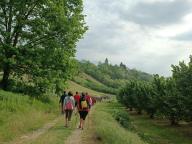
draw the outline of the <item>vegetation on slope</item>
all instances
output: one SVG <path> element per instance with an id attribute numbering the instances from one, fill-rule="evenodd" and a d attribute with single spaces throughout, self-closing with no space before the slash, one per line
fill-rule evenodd
<path id="1" fill-rule="evenodd" d="M 58 112 L 58 103 L 56 98 L 52 99 L 48 102 L 49 101 L 43 102 L 25 95 L 10 93 L 12 92 L 6 92 L 2 90 L 0 90 L 0 142 L 5 142 L 13 140 L 14 138 L 19 136 L 25 133 L 32 131 L 41 127 L 47 122 L 55 118 Z"/>
<path id="2" fill-rule="evenodd" d="M 115 102 L 110 102 L 112 103 L 103 102 L 105 103 L 101 103 L 97 104 L 92 115 L 92 118 L 94 126 L 93 129 L 92 129 L 95 134 L 96 139 L 99 140 L 99 143 L 104 144 L 143 144 L 146 142 L 143 142 L 139 136 L 135 133 L 125 129 L 126 128 L 123 128 L 121 124 L 120 124 L 116 121 L 114 115 L 113 117 L 114 112 L 119 110 L 120 111 L 124 110 L 124 108 L 122 106 Z"/>
<path id="3" fill-rule="evenodd" d="M 116 94 L 119 88 L 126 84 L 127 81 L 134 80 L 148 81 L 152 80 L 152 76 L 149 74 L 135 70 L 136 69 L 131 69 L 127 68 L 122 62 L 119 66 L 117 65 L 110 65 L 107 58 L 104 63 L 100 63 L 97 65 L 94 64 L 88 61 L 80 61 L 79 64 L 79 73 L 80 73 L 78 77 L 83 77 L 83 74 L 81 73 L 85 73 L 97 80 L 97 82 L 95 81 L 90 80 L 89 78 L 85 80 L 81 81 L 83 80 L 80 78 L 74 78 L 73 80 L 80 84 L 95 90 L 100 91 L 106 93 Z"/>
<path id="4" fill-rule="evenodd" d="M 117 92 L 117 90 L 113 88 L 111 88 L 100 82 L 95 79 L 89 75 L 85 73 L 82 72 L 78 74 L 79 75 L 75 77 L 74 76 L 73 81 L 85 87 L 87 87 L 93 90 L 105 93 L 116 94 Z"/>
<path id="5" fill-rule="evenodd" d="M 68 88 L 65 90 L 70 91 L 72 91 L 74 95 L 76 91 L 81 92 L 87 92 L 92 96 L 101 96 L 110 95 L 108 94 L 107 94 L 99 92 L 96 91 L 88 88 L 80 85 L 72 81 L 68 81 Z"/>
<path id="6" fill-rule="evenodd" d="M 192 82 L 190 78 L 192 77 L 192 58 L 191 56 L 189 64 L 185 64 L 184 62 L 180 62 L 178 66 L 172 66 L 173 68 L 173 76 L 169 78 L 166 78 L 155 75 L 152 82 L 144 83 L 145 82 L 132 81 L 128 83 L 125 87 L 121 89 L 117 97 L 118 100 L 129 108 L 131 108 L 129 109 L 135 108 L 138 112 L 140 115 L 142 111 L 146 111 L 150 116 L 152 119 L 156 115 L 163 117 L 169 120 L 172 125 L 177 125 L 180 121 L 184 120 L 188 122 L 192 122 L 192 91 L 191 86 L 192 88 Z"/>

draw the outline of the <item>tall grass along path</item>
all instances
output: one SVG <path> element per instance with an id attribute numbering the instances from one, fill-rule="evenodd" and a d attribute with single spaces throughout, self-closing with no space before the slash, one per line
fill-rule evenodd
<path id="1" fill-rule="evenodd" d="M 53 121 L 46 124 L 41 128 L 35 131 L 29 133 L 20 137 L 9 143 L 6 144 L 23 144 L 28 141 L 30 141 L 36 139 L 40 136 L 45 133 L 57 123 L 61 117 L 59 117 L 53 120 Z"/>

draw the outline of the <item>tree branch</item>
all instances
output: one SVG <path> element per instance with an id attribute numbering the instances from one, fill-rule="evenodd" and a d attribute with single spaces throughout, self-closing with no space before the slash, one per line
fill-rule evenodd
<path id="1" fill-rule="evenodd" d="M 14 31 L 12 35 L 12 39 L 14 39 L 13 42 L 13 47 L 15 47 L 17 45 L 19 36 L 21 32 L 22 28 L 24 24 L 20 22 L 22 21 L 18 20 L 18 23 L 15 27 Z M 35 2 L 34 1 L 34 5 L 25 13 L 23 17 L 20 18 L 24 21 L 25 21 L 32 12 L 37 5 L 38 1 L 38 0 Z"/>
<path id="2" fill-rule="evenodd" d="M 4 44 L 2 40 L 2 38 L 0 38 L 0 42 L 3 46 Z"/>
<path id="3" fill-rule="evenodd" d="M 4 7 L 5 8 L 2 7 L 3 12 L 5 20 L 5 25 L 4 23 L 5 27 L 5 28 L 7 32 L 7 22 L 8 20 L 6 12 L 6 8 Z"/>
<path id="4" fill-rule="evenodd" d="M 33 48 L 35 46 L 45 41 L 51 40 L 49 40 L 56 36 L 57 34 L 61 33 L 61 31 L 59 31 L 58 33 L 53 33 L 48 35 L 49 35 L 43 36 L 41 38 L 38 38 L 37 40 L 32 41 L 24 46 L 24 47 L 30 46 L 29 48 Z M 34 44 L 33 43 L 34 43 Z M 32 45 L 33 44 L 33 45 Z M 31 45 L 31 46 L 30 45 Z"/>

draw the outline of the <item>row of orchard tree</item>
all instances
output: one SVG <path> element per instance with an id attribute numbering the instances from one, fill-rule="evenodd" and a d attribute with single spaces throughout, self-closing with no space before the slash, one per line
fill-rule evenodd
<path id="1" fill-rule="evenodd" d="M 178 124 L 179 121 L 183 120 L 188 121 L 192 121 L 192 56 L 190 56 L 190 60 L 188 64 L 184 62 L 180 62 L 179 65 L 172 65 L 172 77 L 166 78 L 158 75 L 154 75 L 154 79 L 150 82 L 132 81 L 127 83 L 125 87 L 121 88 L 117 97 L 118 100 L 131 110 L 134 109 L 140 114 L 144 111 L 152 118 L 155 116 L 161 116 L 169 120 L 172 125 Z"/>

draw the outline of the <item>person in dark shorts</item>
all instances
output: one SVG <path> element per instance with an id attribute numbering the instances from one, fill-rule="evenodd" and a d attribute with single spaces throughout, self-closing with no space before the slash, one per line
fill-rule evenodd
<path id="1" fill-rule="evenodd" d="M 59 102 L 61 110 L 62 115 L 64 113 L 63 106 L 64 100 L 67 95 L 66 91 L 64 91 L 62 96 L 60 98 Z"/>
<path id="2" fill-rule="evenodd" d="M 68 127 L 69 123 L 69 122 L 71 119 L 72 114 L 75 107 L 75 101 L 72 93 L 70 92 L 69 91 L 68 96 L 66 96 L 64 100 L 63 109 L 65 112 L 65 127 Z"/>
<path id="3" fill-rule="evenodd" d="M 90 104 L 88 96 L 87 98 L 86 96 L 83 92 L 79 100 L 78 109 L 80 117 L 80 123 L 79 128 L 83 130 L 84 126 L 84 122 L 88 114 L 90 108 Z"/>

